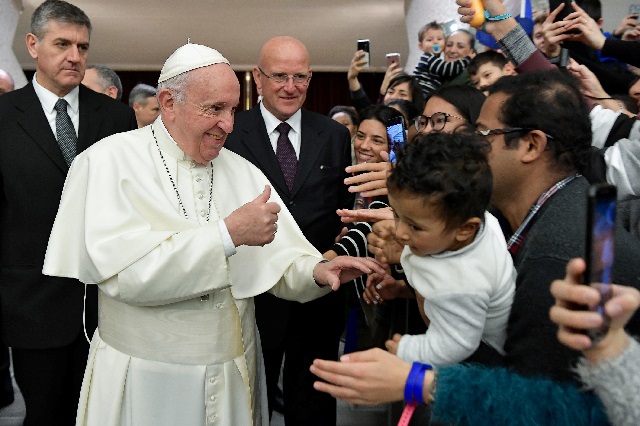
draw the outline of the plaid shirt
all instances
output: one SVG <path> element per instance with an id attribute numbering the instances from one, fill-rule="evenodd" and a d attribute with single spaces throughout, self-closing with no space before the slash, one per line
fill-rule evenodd
<path id="1" fill-rule="evenodd" d="M 512 257 L 515 257 L 523 243 L 530 228 L 535 221 L 535 216 L 544 204 L 547 201 L 555 194 L 569 184 L 572 180 L 581 175 L 577 174 L 576 175 L 570 176 L 560 181 L 555 184 L 541 195 L 531 208 L 524 220 L 515 232 L 512 234 L 507 243 L 507 247 Z"/>

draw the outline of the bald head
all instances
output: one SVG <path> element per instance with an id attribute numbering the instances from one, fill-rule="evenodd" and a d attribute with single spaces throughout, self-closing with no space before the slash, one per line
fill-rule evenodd
<path id="1" fill-rule="evenodd" d="M 297 59 L 306 61 L 308 68 L 309 59 L 309 55 L 305 45 L 301 41 L 289 36 L 277 36 L 267 41 L 262 47 L 260 53 L 258 64 L 262 67 L 265 62 L 277 57 L 284 55 L 288 57 L 294 57 Z"/>
<path id="2" fill-rule="evenodd" d="M 258 65 L 253 71 L 253 75 L 258 92 L 261 96 L 264 107 L 279 120 L 285 121 L 299 110 L 304 103 L 311 76 L 311 70 L 309 64 L 309 54 L 304 44 L 297 39 L 287 36 L 279 36 L 266 41 L 261 50 Z"/>
<path id="3" fill-rule="evenodd" d="M 14 90 L 14 82 L 11 76 L 5 71 L 1 69 L 0 70 L 0 94 L 6 93 Z"/>

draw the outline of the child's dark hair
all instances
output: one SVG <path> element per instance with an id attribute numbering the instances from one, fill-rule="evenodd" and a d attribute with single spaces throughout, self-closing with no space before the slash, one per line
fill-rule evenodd
<path id="1" fill-rule="evenodd" d="M 423 26 L 419 31 L 418 36 L 418 42 L 422 42 L 425 35 L 427 31 L 432 30 L 439 30 L 444 32 L 444 30 L 443 26 L 435 21 L 432 21 Z"/>
<path id="2" fill-rule="evenodd" d="M 502 69 L 508 63 L 508 59 L 502 54 L 493 50 L 489 50 L 484 52 L 477 54 L 469 63 L 467 67 L 467 71 L 470 76 L 476 75 L 480 67 L 488 63 L 490 63 Z"/>
<path id="3" fill-rule="evenodd" d="M 398 153 L 398 159 L 387 180 L 387 187 L 390 194 L 407 193 L 425 198 L 425 204 L 434 205 L 445 222 L 447 231 L 455 229 L 472 217 L 478 217 L 482 219 L 489 204 L 492 191 L 492 175 L 487 159 L 487 154 L 490 148 L 486 141 L 473 133 L 467 132 L 448 133 L 435 132 L 420 135 L 410 144 L 406 145 L 405 149 Z"/>

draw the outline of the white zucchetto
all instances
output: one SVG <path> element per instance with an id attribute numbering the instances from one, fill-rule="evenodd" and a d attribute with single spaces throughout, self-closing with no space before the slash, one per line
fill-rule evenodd
<path id="1" fill-rule="evenodd" d="M 203 45 L 189 43 L 182 46 L 175 51 L 165 62 L 160 74 L 158 81 L 160 83 L 176 76 L 198 68 L 220 63 L 224 63 L 229 64 L 229 61 L 216 50 Z"/>

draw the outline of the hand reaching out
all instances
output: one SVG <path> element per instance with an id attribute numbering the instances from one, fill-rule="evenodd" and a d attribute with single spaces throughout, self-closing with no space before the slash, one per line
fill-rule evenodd
<path id="1" fill-rule="evenodd" d="M 412 293 L 408 289 L 406 283 L 401 280 L 397 280 L 390 275 L 389 274 L 382 276 L 378 274 L 370 274 L 367 279 L 366 287 L 363 293 L 363 298 L 367 304 L 373 303 L 375 304 L 382 303 L 386 300 L 391 300 L 400 297 L 413 297 Z"/>
<path id="2" fill-rule="evenodd" d="M 393 214 L 391 208 L 382 208 L 380 209 L 356 209 L 358 210 L 341 209 L 337 210 L 337 213 L 343 223 L 366 222 L 375 222 L 383 220 L 393 220 Z"/>
<path id="3" fill-rule="evenodd" d="M 381 195 L 387 195 L 386 180 L 392 165 L 388 161 L 389 157 L 387 151 L 381 151 L 380 155 L 384 161 L 383 162 L 365 163 L 349 166 L 345 169 L 347 173 L 357 174 L 344 179 L 344 183 L 349 186 L 349 192 L 358 193 L 365 197 L 373 197 Z"/>
<path id="4" fill-rule="evenodd" d="M 404 247 L 397 240 L 395 236 L 395 222 L 392 220 L 384 220 L 375 223 L 373 226 L 373 232 L 367 236 L 368 246 L 368 250 L 375 255 L 378 260 L 386 264 L 400 264 L 400 256 Z"/>
<path id="5" fill-rule="evenodd" d="M 387 347 L 388 352 L 394 355 L 397 355 L 398 348 L 402 335 L 395 333 L 392 337 L 392 339 L 386 341 L 385 344 L 386 349 Z"/>
<path id="6" fill-rule="evenodd" d="M 321 285 L 331 286 L 334 291 L 338 289 L 340 285 L 350 281 L 364 274 L 368 274 L 377 273 L 383 275 L 387 273 L 379 262 L 372 258 L 363 257 L 339 256 L 327 262 L 322 262 L 317 264 L 313 271 L 313 276 L 317 283 Z"/>

